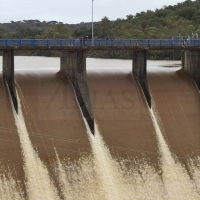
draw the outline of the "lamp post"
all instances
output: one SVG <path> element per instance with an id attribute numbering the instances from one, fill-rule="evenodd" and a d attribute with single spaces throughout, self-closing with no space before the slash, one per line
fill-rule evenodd
<path id="1" fill-rule="evenodd" d="M 93 1 L 95 0 L 92 0 L 92 46 L 94 46 L 94 31 L 93 18 Z"/>

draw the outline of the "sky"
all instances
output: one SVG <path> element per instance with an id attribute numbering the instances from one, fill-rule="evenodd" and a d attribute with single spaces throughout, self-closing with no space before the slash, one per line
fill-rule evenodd
<path id="1" fill-rule="evenodd" d="M 56 21 L 70 24 L 74 24 L 82 22 L 92 22 L 92 0 L 0 0 L 0 23 L 7 23 L 11 21 L 20 21 L 25 20 L 36 19 L 42 21 Z M 183 0 L 93 0 L 93 17 L 94 21 L 100 21 L 103 17 L 107 16 L 111 20 L 115 20 L 118 18 L 126 18 L 126 15 L 130 14 L 134 15 L 137 13 L 142 11 L 159 9 L 166 5 L 175 5 L 178 3 L 183 2 Z"/>

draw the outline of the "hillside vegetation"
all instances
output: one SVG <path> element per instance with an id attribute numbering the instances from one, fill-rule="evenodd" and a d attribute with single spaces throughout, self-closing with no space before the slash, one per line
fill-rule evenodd
<path id="1" fill-rule="evenodd" d="M 107 38 L 108 39 L 135 39 L 139 38 L 142 39 L 149 38 L 156 39 L 165 38 L 194 37 L 200 36 L 200 0 L 193 1 L 187 0 L 174 6 L 163 6 L 163 8 L 153 11 L 149 10 L 134 14 L 136 15 L 131 14 L 127 15 L 125 19 L 117 19 L 114 21 L 110 21 L 108 17 L 103 17 L 101 21 L 94 23 L 94 33 L 95 39 Z M 12 21 L 9 23 L 0 24 L 0 38 L 33 38 L 37 39 L 42 38 L 78 38 L 84 36 L 89 36 L 91 39 L 91 22 L 87 23 L 71 24 L 63 24 L 62 22 L 52 21 L 47 22 L 45 21 L 42 22 L 38 20 L 25 20 L 21 21 Z M 110 57 L 119 58 L 130 58 L 131 56 L 130 52 L 121 52 L 117 51 L 113 52 L 102 52 L 90 52 L 88 56 L 108 58 Z M 180 52 L 165 51 L 165 52 L 154 51 L 149 53 L 149 58 L 154 59 L 180 59 Z M 29 54 L 40 55 L 43 53 L 41 52 L 32 52 Z M 53 52 L 47 54 L 50 56 L 56 54 Z"/>

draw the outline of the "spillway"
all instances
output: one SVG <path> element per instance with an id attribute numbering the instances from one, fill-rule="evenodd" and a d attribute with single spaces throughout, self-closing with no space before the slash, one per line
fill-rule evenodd
<path id="1" fill-rule="evenodd" d="M 22 199 L 24 195 L 24 189 L 25 187 L 23 181 L 24 176 L 24 172 L 22 168 L 23 162 L 20 147 L 20 142 L 15 124 L 15 120 L 12 112 L 12 108 L 10 102 L 9 96 L 6 89 L 6 86 L 3 81 L 2 74 L 0 76 L 0 91 L 1 95 L 0 104 L 1 111 L 0 114 L 0 150 L 1 154 L 0 169 L 1 176 L 0 187 L 1 187 L 0 194 L 0 198 L 4 200 L 9 199 Z"/>
<path id="2" fill-rule="evenodd" d="M 106 143 L 110 147 L 113 157 L 117 151 L 118 156 L 127 157 L 131 156 L 140 158 L 144 158 L 146 156 L 149 162 L 157 163 L 158 154 L 157 143 L 153 125 L 145 99 L 136 81 L 131 74 L 131 63 L 127 63 L 124 67 L 122 61 L 117 62 L 112 66 L 110 59 L 108 62 L 102 63 L 103 68 L 98 69 L 89 69 L 88 80 L 91 96 L 94 115 L 99 127 L 102 136 Z"/>
<path id="3" fill-rule="evenodd" d="M 78 159 L 82 153 L 90 153 L 90 146 L 86 133 L 86 129 L 81 114 L 77 105 L 73 90 L 67 78 L 61 74 L 57 74 L 57 71 L 44 71 L 40 70 L 35 72 L 30 70 L 31 71 L 19 71 L 16 77 L 18 86 L 20 90 L 24 106 L 23 106 L 27 128 L 30 133 L 30 136 L 33 143 L 37 148 L 40 155 L 45 162 L 50 162 L 55 156 L 54 147 L 56 148 L 59 156 L 65 156 L 69 155 L 71 158 Z"/>
<path id="4" fill-rule="evenodd" d="M 167 193 L 168 198 L 180 199 L 184 199 L 186 200 L 191 198 L 194 199 L 199 199 L 200 197 L 195 187 L 194 183 L 190 178 L 186 170 L 175 156 L 173 158 L 173 156 L 163 136 L 163 134 L 161 130 L 161 120 L 160 120 L 157 112 L 155 107 L 155 103 L 154 102 L 152 103 L 153 107 L 150 112 L 152 117 L 152 121 L 153 121 L 157 137 L 160 154 L 160 160 L 162 173 L 162 177 Z"/>
<path id="5" fill-rule="evenodd" d="M 197 89 L 190 75 L 186 72 L 175 66 L 166 65 L 163 61 L 163 66 L 158 66 L 149 64 L 148 80 L 151 93 L 156 105 L 162 124 L 165 138 L 168 144 L 170 149 L 176 156 L 180 158 L 182 162 L 186 164 L 188 158 L 199 155 L 200 145 L 200 136 L 199 132 L 200 128 L 200 122 L 199 124 L 200 116 L 199 91 Z"/>
<path id="6" fill-rule="evenodd" d="M 141 199 L 152 200 L 200 199 L 200 194 L 199 129 L 200 108 L 199 99 L 199 93 L 191 77 L 180 69 L 180 62 L 160 61 L 148 61 L 148 82 L 153 101 L 154 109 L 150 111 L 139 84 L 131 74 L 131 60 L 87 59 L 88 72 L 87 76 L 94 116 L 96 123 L 96 136 L 92 135 L 83 118 L 72 87 L 64 74 L 58 72 L 59 60 L 55 58 L 29 57 L 16 57 L 16 86 L 19 96 L 21 108 L 18 115 L 13 112 L 3 80 L 0 84 L 1 99 L 0 126 L 0 146 L 2 154 L 0 156 L 1 175 L 0 184 L 0 199 L 29 199 L 40 198 L 42 194 L 51 199 L 68 199 L 95 200 L 113 199 L 136 200 Z M 45 192 L 40 192 L 43 187 Z"/>
<path id="7" fill-rule="evenodd" d="M 26 183 L 27 195 L 29 199 L 59 199 L 58 196 L 57 191 L 49 176 L 48 171 L 46 167 L 41 161 L 33 147 L 30 140 L 28 131 L 27 131 L 22 111 L 20 98 L 18 96 L 18 115 L 15 111 L 14 107 L 12 108 L 14 117 L 15 118 L 15 122 L 19 136 L 23 162 L 23 166 L 26 180 Z"/>

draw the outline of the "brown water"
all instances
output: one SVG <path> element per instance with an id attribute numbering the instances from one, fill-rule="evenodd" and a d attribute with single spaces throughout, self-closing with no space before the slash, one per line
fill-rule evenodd
<path id="1" fill-rule="evenodd" d="M 158 67 L 150 68 L 148 75 L 148 79 L 151 93 L 154 101 L 160 118 L 162 122 L 163 132 L 165 139 L 169 145 L 172 152 L 183 161 L 192 156 L 199 155 L 200 151 L 200 136 L 199 132 L 200 128 L 200 112 L 199 93 L 192 79 L 186 72 L 175 67 Z"/>
<path id="2" fill-rule="evenodd" d="M 28 72 L 22 71 L 18 72 L 16 76 L 17 85 L 19 90 L 19 94 L 22 100 L 24 109 L 26 123 L 33 145 L 37 147 L 38 151 L 45 160 L 55 158 L 54 147 L 57 149 L 59 156 L 68 156 L 78 158 L 82 153 L 89 153 L 91 148 L 87 137 L 86 130 L 79 108 L 77 105 L 73 90 L 68 80 L 64 77 L 54 72 L 44 71 L 29 71 Z"/>
<path id="3" fill-rule="evenodd" d="M 139 87 L 131 74 L 131 60 L 123 60 L 87 59 L 88 75 L 88 81 L 96 125 L 96 134 L 94 138 L 82 116 L 71 86 L 65 77 L 57 73 L 59 69 L 59 58 L 27 57 L 15 57 L 16 71 L 16 84 L 21 108 L 18 115 L 12 110 L 8 95 L 2 81 L 0 85 L 1 97 L 1 134 L 0 138 L 1 146 L 1 162 L 0 199 L 112 199 L 184 199 L 200 199 L 200 162 L 199 157 L 200 136 L 198 132 L 200 113 L 199 94 L 192 80 L 187 73 L 181 71 L 179 66 L 180 62 L 164 61 L 148 61 L 148 78 L 150 91 L 152 95 L 154 104 L 153 110 L 150 111 Z"/>
<path id="4" fill-rule="evenodd" d="M 9 193 L 13 193 L 11 192 L 21 190 L 18 188 L 24 188 L 23 183 L 23 182 L 16 184 L 13 179 L 18 180 L 23 180 L 24 178 L 24 172 L 22 167 L 21 167 L 23 164 L 22 157 L 20 149 L 20 143 L 19 138 L 17 133 L 17 129 L 15 125 L 15 120 L 12 111 L 11 105 L 9 100 L 9 96 L 5 88 L 5 84 L 4 83 L 1 74 L 0 89 L 1 96 L 0 105 L 1 110 L 0 115 L 0 150 L 1 154 L 0 155 L 1 159 L 0 162 L 1 168 L 0 166 L 1 176 L 1 182 L 0 184 L 4 193 L 6 197 L 11 197 Z M 5 178 L 10 177 L 10 191 L 4 187 L 4 182 L 7 182 Z M 17 199 L 20 198 L 20 194 L 16 196 L 12 196 Z"/>
<path id="5" fill-rule="evenodd" d="M 99 69 L 97 74 L 94 70 L 88 74 L 88 81 L 91 93 L 91 97 L 93 108 L 94 116 L 96 120 L 103 138 L 106 143 L 112 151 L 113 155 L 118 154 L 115 156 L 130 156 L 142 158 L 146 157 L 156 164 L 158 155 L 157 143 L 153 124 L 149 114 L 149 110 L 145 100 L 141 93 L 141 92 L 131 74 L 131 67 L 128 71 L 123 69 L 123 65 L 121 69 L 105 70 Z"/>

